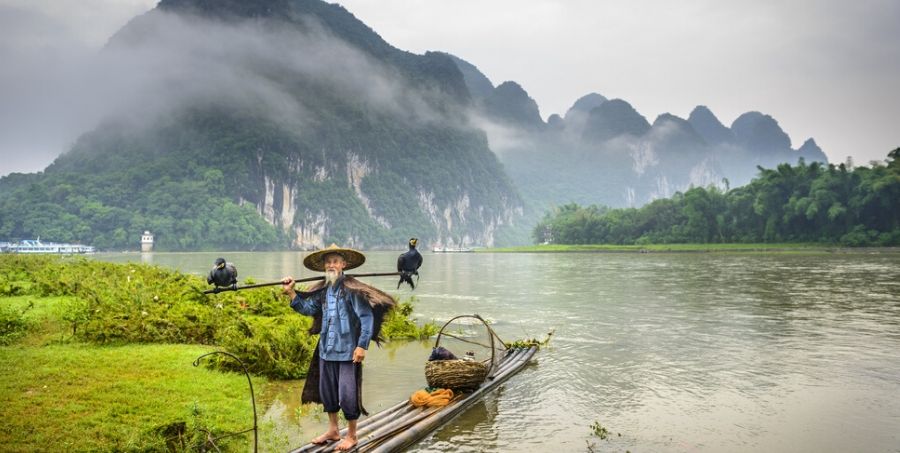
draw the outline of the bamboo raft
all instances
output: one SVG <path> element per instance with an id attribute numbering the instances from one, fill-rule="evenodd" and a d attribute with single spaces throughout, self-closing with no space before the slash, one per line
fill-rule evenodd
<path id="1" fill-rule="evenodd" d="M 449 405 L 442 407 L 415 407 L 405 400 L 391 407 L 359 421 L 357 428 L 358 443 L 353 452 L 384 453 L 400 451 L 416 442 L 461 413 L 523 368 L 537 351 L 537 347 L 533 346 L 529 348 L 519 348 L 507 349 L 505 355 L 484 383 L 473 391 L 451 401 Z M 331 442 L 325 445 L 308 444 L 292 451 L 292 453 L 323 453 L 333 451 L 339 442 Z M 342 438 L 346 433 L 346 428 L 340 431 Z"/>

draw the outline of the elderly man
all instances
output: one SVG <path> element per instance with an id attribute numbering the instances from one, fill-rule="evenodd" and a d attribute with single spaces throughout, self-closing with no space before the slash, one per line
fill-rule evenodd
<path id="1" fill-rule="evenodd" d="M 311 254 L 304 259 L 304 267 L 314 271 L 325 271 L 325 278 L 323 282 L 314 286 L 307 292 L 295 292 L 293 277 L 287 277 L 282 280 L 284 293 L 291 297 L 291 307 L 299 313 L 314 317 L 312 333 L 320 334 L 302 397 L 303 402 L 313 401 L 322 403 L 329 418 L 329 428 L 325 433 L 315 438 L 310 442 L 321 445 L 333 441 L 341 441 L 334 450 L 346 451 L 354 448 L 358 442 L 356 428 L 360 414 L 366 414 L 361 402 L 362 363 L 371 340 L 378 342 L 381 322 L 386 312 L 396 304 L 393 298 L 384 292 L 342 274 L 344 270 L 356 268 L 364 263 L 365 256 L 358 251 L 333 245 Z M 338 410 L 342 410 L 348 422 L 347 435 L 341 440 L 338 425 Z"/>

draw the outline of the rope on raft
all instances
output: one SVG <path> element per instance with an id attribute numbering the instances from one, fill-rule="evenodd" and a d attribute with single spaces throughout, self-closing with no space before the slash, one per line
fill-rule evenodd
<path id="1" fill-rule="evenodd" d="M 450 389 L 438 389 L 429 393 L 427 390 L 419 390 L 412 394 L 410 398 L 410 404 L 416 407 L 442 407 L 447 405 L 454 399 L 454 392 Z"/>

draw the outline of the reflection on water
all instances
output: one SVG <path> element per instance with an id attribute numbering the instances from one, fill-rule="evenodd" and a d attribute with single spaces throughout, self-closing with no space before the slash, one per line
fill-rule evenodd
<path id="1" fill-rule="evenodd" d="M 397 281 L 387 278 L 370 281 L 401 296 L 416 295 L 416 316 L 441 322 L 459 314 L 480 313 L 505 340 L 540 337 L 555 328 L 550 347 L 540 352 L 531 364 L 474 407 L 414 447 L 414 451 L 584 451 L 593 442 L 599 451 L 900 451 L 900 325 L 900 254 L 584 254 L 426 254 L 417 291 L 394 290 Z M 367 359 L 364 389 L 366 407 L 373 413 L 403 399 L 425 385 L 423 367 L 432 343 L 413 342 L 372 349 Z M 270 282 L 285 275 L 304 276 L 301 253 L 153 254 L 152 263 L 204 275 L 219 254 L 236 263 L 242 276 Z M 307 416 L 300 426 L 295 418 L 299 381 L 268 389 L 269 417 L 277 419 L 292 433 L 292 446 L 316 434 L 326 423 Z M 374 252 L 360 273 L 392 270 L 398 252 Z M 606 442 L 592 436 L 590 426 L 595 420 L 616 434 Z M 100 255 L 99 259 L 140 261 L 140 254 Z"/>
<path id="2" fill-rule="evenodd" d="M 497 451 L 511 451 L 510 446 L 504 445 L 494 427 L 499 413 L 499 402 L 506 390 L 501 388 L 475 403 L 465 412 L 464 416 L 459 417 L 435 433 L 428 443 L 428 450 L 435 451 L 468 452 Z M 473 443 L 466 440 L 474 436 L 478 438 L 478 442 Z"/>

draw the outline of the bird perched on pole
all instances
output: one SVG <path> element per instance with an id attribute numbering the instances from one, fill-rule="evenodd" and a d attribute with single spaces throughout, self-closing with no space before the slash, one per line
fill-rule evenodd
<path id="1" fill-rule="evenodd" d="M 238 276 L 236 268 L 232 263 L 227 263 L 224 258 L 217 258 L 215 262 L 215 267 L 209 272 L 207 280 L 209 284 L 215 284 L 216 287 L 230 287 L 235 288 L 237 284 L 237 276 Z"/>
<path id="2" fill-rule="evenodd" d="M 415 289 L 415 285 L 411 277 L 412 275 L 416 275 L 418 280 L 418 269 L 422 266 L 423 258 L 416 248 L 418 240 L 417 238 L 411 238 L 408 243 L 409 250 L 398 257 L 397 266 L 397 271 L 401 273 L 397 288 L 399 288 L 403 282 L 407 282 L 410 285 L 411 289 Z"/>

